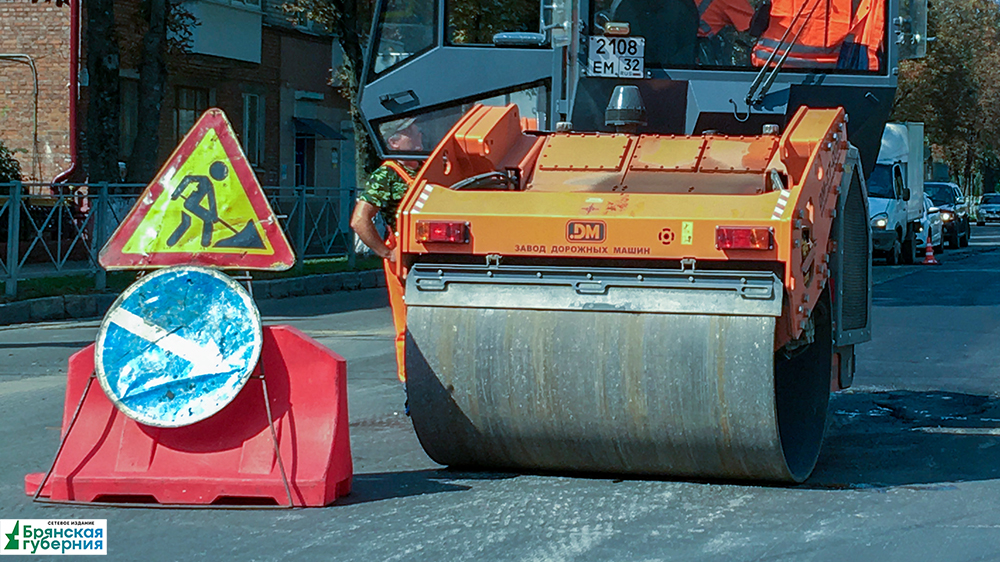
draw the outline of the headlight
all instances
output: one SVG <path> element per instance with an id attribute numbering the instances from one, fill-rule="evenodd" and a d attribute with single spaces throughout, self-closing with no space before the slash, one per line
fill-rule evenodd
<path id="1" fill-rule="evenodd" d="M 941 213 L 943 222 L 944 221 L 950 221 L 954 219 L 954 214 L 950 212 L 946 211 L 945 211 Z"/>
<path id="2" fill-rule="evenodd" d="M 871 220 L 871 224 L 873 228 L 881 229 L 885 229 L 887 225 L 887 215 L 883 213 L 874 216 Z"/>

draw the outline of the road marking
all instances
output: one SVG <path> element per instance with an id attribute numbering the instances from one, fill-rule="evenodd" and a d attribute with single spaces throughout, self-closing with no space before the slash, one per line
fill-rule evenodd
<path id="1" fill-rule="evenodd" d="M 47 389 L 66 385 L 66 375 L 47 375 L 45 376 L 33 376 L 11 381 L 0 382 L 0 396 L 5 396 L 17 393 L 24 392 Z"/>
<path id="2" fill-rule="evenodd" d="M 961 435 L 986 435 L 995 436 L 1000 435 L 1000 428 L 973 428 L 945 427 L 918 427 L 911 430 L 927 433 L 938 434 Z"/>

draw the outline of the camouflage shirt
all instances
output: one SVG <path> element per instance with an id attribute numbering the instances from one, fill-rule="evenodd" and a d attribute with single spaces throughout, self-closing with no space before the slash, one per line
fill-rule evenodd
<path id="1" fill-rule="evenodd" d="M 359 195 L 358 199 L 377 207 L 386 225 L 395 231 L 396 223 L 396 214 L 400 203 L 409 185 L 390 167 L 383 164 L 370 175 L 364 188 Z M 416 176 L 416 170 L 407 166 L 400 164 L 411 176 Z"/>

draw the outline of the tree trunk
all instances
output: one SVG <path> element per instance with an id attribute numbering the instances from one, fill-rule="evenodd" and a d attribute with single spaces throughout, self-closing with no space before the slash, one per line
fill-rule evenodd
<path id="1" fill-rule="evenodd" d="M 976 147 L 970 142 L 966 147 L 966 155 L 963 173 L 964 184 L 961 189 L 966 196 L 972 195 L 972 179 L 974 170 Z"/>
<path id="2" fill-rule="evenodd" d="M 114 21 L 114 0 L 87 0 L 87 66 L 89 75 L 87 121 L 88 170 L 90 182 L 120 182 L 119 160 L 120 150 L 119 50 Z"/>
<path id="3" fill-rule="evenodd" d="M 350 94 L 350 112 L 354 129 L 356 174 L 357 184 L 359 188 L 375 168 L 380 164 L 371 144 L 359 105 L 358 93 L 364 61 L 364 50 L 361 39 L 363 35 L 362 21 L 369 19 L 357 17 L 359 6 L 356 0 L 343 0 L 333 2 L 342 17 L 336 18 L 336 27 L 337 39 L 344 53 L 346 73 L 348 79 L 347 90 Z"/>
<path id="4" fill-rule="evenodd" d="M 132 154 L 129 160 L 127 180 L 132 183 L 149 183 L 159 168 L 159 131 L 166 79 L 166 68 L 165 61 L 167 41 L 167 0 L 148 0 L 149 25 L 143 39 L 138 94 L 139 101 L 138 106 L 137 133 Z"/>

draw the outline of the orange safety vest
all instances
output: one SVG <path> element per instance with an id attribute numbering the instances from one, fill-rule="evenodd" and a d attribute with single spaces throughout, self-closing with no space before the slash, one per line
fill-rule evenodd
<path id="1" fill-rule="evenodd" d="M 858 60 L 854 68 L 876 71 L 880 69 L 880 63 L 879 52 L 883 45 L 886 12 L 885 7 L 885 0 L 861 0 L 856 12 L 851 30 L 848 36 L 856 44 L 865 48 L 866 60 Z M 867 63 L 867 68 L 863 67 L 863 63 Z"/>
<path id="2" fill-rule="evenodd" d="M 753 49 L 752 58 L 754 66 L 763 66 L 785 38 L 783 48 L 775 56 L 771 64 L 776 64 L 786 50 L 788 54 L 783 65 L 792 68 L 837 68 L 841 50 L 852 24 L 852 0 L 774 0 L 772 4 L 770 23 Z M 794 45 L 788 47 L 794 38 Z"/>
<path id="3" fill-rule="evenodd" d="M 880 70 L 879 50 L 882 46 L 885 20 L 885 0 L 861 0 L 855 11 L 852 0 L 773 0 L 770 24 L 753 49 L 752 61 L 755 66 L 763 66 L 785 37 L 784 46 L 775 56 L 771 64 L 776 64 L 784 52 L 788 52 L 784 65 L 793 68 L 850 68 L 862 70 Z M 793 45 L 788 46 L 797 35 Z"/>
<path id="4" fill-rule="evenodd" d="M 749 27 L 754 14 L 754 9 L 747 0 L 700 0 L 697 5 L 700 19 L 698 37 L 709 37 L 717 34 L 730 23 L 737 31 L 746 31 Z"/>

